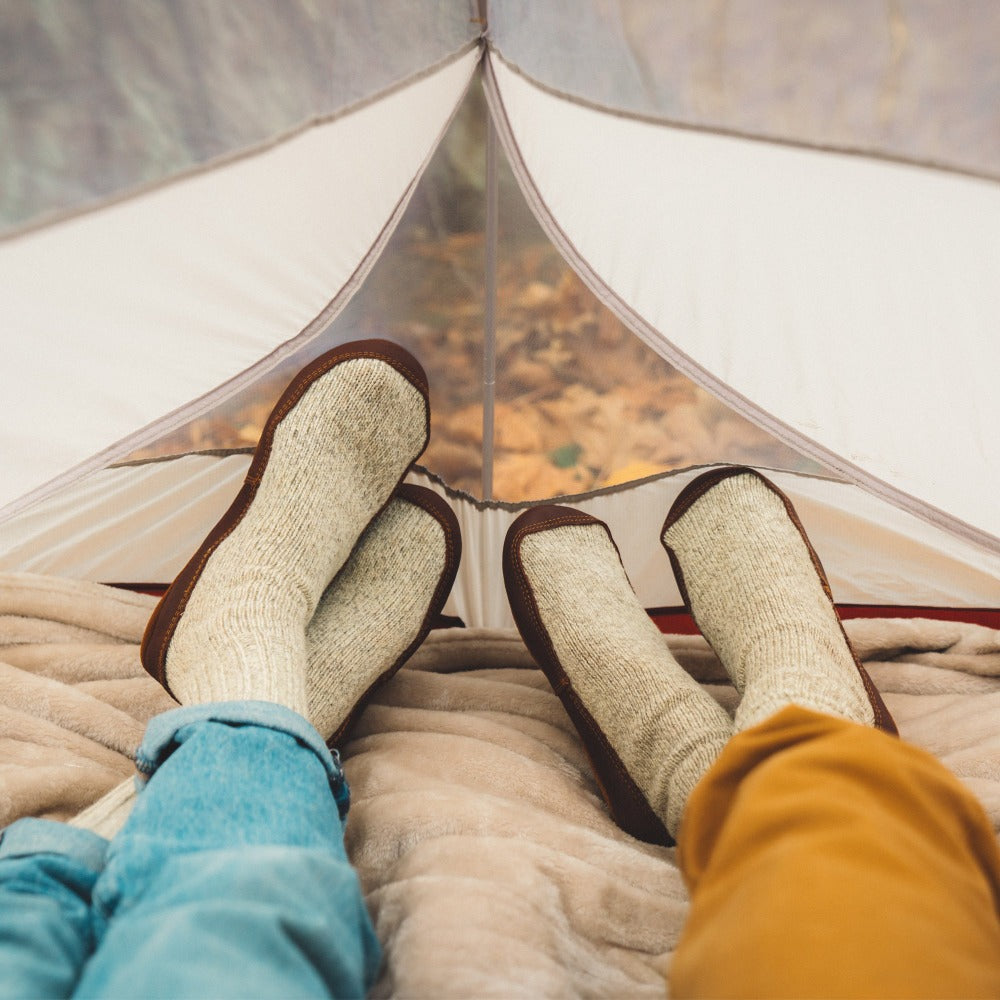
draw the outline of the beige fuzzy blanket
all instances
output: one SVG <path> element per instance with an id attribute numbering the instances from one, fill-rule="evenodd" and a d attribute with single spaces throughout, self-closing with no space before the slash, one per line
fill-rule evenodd
<path id="1" fill-rule="evenodd" d="M 515 634 L 455 629 L 435 634 L 368 708 L 344 754 L 355 800 L 346 836 L 387 956 L 377 996 L 663 996 L 663 976 L 684 919 L 687 898 L 671 851 L 640 844 L 618 830 L 603 809 L 574 729 Z M 65 820 L 132 773 L 131 758 L 147 718 L 174 703 L 139 667 L 137 643 L 154 600 L 91 584 L 27 575 L 0 575 L 0 825 L 29 814 Z M 935 754 L 977 794 L 1000 831 L 1000 632 L 970 625 L 914 620 L 849 621 L 847 628 L 907 739 Z M 685 666 L 727 707 L 734 697 L 711 650 L 698 638 L 671 637 L 668 642 Z"/>

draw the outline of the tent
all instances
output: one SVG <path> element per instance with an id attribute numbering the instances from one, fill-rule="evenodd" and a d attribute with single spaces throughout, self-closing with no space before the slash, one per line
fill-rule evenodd
<path id="1" fill-rule="evenodd" d="M 674 497 L 709 463 L 737 461 L 762 468 L 791 496 L 826 568 L 852 640 L 908 740 L 940 758 L 975 793 L 1000 832 L 1000 393 L 1000 8 L 990 0 L 836 0 L 133 0 L 8 0 L 0 5 L 0 701 L 0 825 L 25 814 L 67 819 L 108 792 L 131 795 L 134 750 L 148 719 L 174 702 L 138 665 L 138 643 L 155 599 L 147 594 L 172 580 L 238 490 L 267 407 L 296 368 L 328 347 L 357 337 L 388 336 L 415 352 L 431 375 L 432 443 L 412 477 L 448 497 L 461 523 L 464 557 L 446 612 L 470 627 L 438 629 L 370 706 L 344 751 L 355 800 L 346 836 L 387 954 L 378 996 L 656 996 L 685 916 L 685 889 L 671 851 L 632 840 L 607 816 L 568 718 L 511 626 L 499 563 L 504 532 L 524 505 L 558 495 L 610 523 L 634 587 L 685 668 L 730 711 L 737 696 L 702 638 L 691 634 L 657 532 Z"/>
<path id="2" fill-rule="evenodd" d="M 253 442 L 252 410 L 299 363 L 337 341 L 400 330 L 372 329 L 380 302 L 401 309 L 415 260 L 457 270 L 436 245 L 411 238 L 420 225 L 444 225 L 452 252 L 472 246 L 483 270 L 457 269 L 469 295 L 463 319 L 423 301 L 399 337 L 420 357 L 445 345 L 453 360 L 440 375 L 427 471 L 414 474 L 450 497 L 459 514 L 467 552 L 448 610 L 471 626 L 510 623 L 499 572 L 499 545 L 520 504 L 560 493 L 610 523 L 639 596 L 652 609 L 681 603 L 654 534 L 671 500 L 703 463 L 719 460 L 780 466 L 774 477 L 797 503 L 843 606 L 933 609 L 996 624 L 1000 597 L 1000 399 L 1000 281 L 1000 15 L 993 4 L 731 2 L 697 4 L 591 0 L 345 0 L 332 5 L 298 0 L 151 0 L 125 5 L 14 2 L 0 9 L 0 315 L 3 321 L 3 476 L 0 480 L 0 568 L 130 584 L 168 582 L 236 492 Z M 591 440 L 668 439 L 671 399 L 625 410 L 604 390 L 661 365 L 694 383 L 677 397 L 696 416 L 706 392 L 726 405 L 709 420 L 760 429 L 781 458 L 706 446 L 696 458 L 589 458 L 570 428 L 556 445 L 539 430 L 571 389 L 578 409 L 597 413 Z M 537 251 L 522 283 L 508 281 L 512 225 L 536 226 L 573 270 L 568 279 Z M 180 433 L 229 413 L 244 413 L 229 442 Z M 480 482 L 453 488 L 454 455 L 476 450 Z M 560 326 L 550 317 L 565 289 L 587 306 Z M 536 454 L 513 447 L 519 429 Z M 513 468 L 517 487 L 494 488 Z"/>

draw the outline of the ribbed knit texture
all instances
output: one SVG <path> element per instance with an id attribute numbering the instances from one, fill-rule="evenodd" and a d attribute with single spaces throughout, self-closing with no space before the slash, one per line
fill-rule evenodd
<path id="1" fill-rule="evenodd" d="M 325 740 L 330 738 L 371 685 L 394 664 L 418 635 L 446 564 L 445 531 L 437 519 L 421 508 L 395 497 L 366 531 L 345 567 L 326 591 L 307 630 L 308 664 L 308 717 Z"/>
<path id="2" fill-rule="evenodd" d="M 324 589 L 346 560 L 362 530 L 387 499 L 426 438 L 425 403 L 421 393 L 391 366 L 376 359 L 362 358 L 340 363 L 312 384 L 275 431 L 272 452 L 256 496 L 240 523 L 212 554 L 194 588 L 168 649 L 165 672 L 171 691 L 182 704 L 248 699 L 272 701 L 307 714 L 305 631 Z"/>
<path id="3" fill-rule="evenodd" d="M 732 721 L 723 709 L 679 666 L 633 592 L 615 549 L 601 525 L 567 525 L 527 535 L 520 545 L 521 560 L 547 633 L 571 684 L 672 836 L 676 836 L 688 796 L 732 735 Z"/>
<path id="4" fill-rule="evenodd" d="M 875 715 L 833 606 L 825 591 L 806 545 L 779 497 L 752 474 L 727 478 L 699 498 L 662 536 L 679 561 L 694 618 L 743 697 L 734 718 L 737 732 L 753 726 L 790 704 L 870 725 Z"/>

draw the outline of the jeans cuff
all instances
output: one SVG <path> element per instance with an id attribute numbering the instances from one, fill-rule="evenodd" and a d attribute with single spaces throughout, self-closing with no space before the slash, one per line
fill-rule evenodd
<path id="1" fill-rule="evenodd" d="M 346 818 L 350 801 L 350 795 L 338 752 L 327 747 L 319 733 L 303 716 L 277 703 L 261 701 L 230 701 L 187 706 L 165 712 L 152 718 L 148 724 L 136 757 L 136 769 L 147 780 L 183 741 L 176 738 L 179 730 L 203 723 L 215 722 L 235 727 L 257 726 L 286 733 L 315 754 L 324 766 L 342 820 Z"/>
<path id="2" fill-rule="evenodd" d="M 82 827 L 71 827 L 66 824 L 37 818 L 23 818 L 14 822 L 0 833 L 0 859 L 25 857 L 42 853 L 69 856 L 96 873 L 103 869 L 109 841 L 95 833 Z"/>

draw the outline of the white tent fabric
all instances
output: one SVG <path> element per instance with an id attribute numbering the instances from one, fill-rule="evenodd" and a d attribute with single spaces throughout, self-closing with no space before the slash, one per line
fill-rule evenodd
<path id="1" fill-rule="evenodd" d="M 652 347 L 753 419 L 841 473 L 935 521 L 1000 550 L 1000 512 L 984 470 L 1000 468 L 1000 394 L 995 391 L 1000 345 L 993 333 L 1000 324 L 1000 188 L 986 181 L 885 162 L 666 127 L 600 112 L 554 96 L 494 59 L 493 68 L 510 144 L 561 247 L 588 270 L 609 303 L 626 312 Z"/>
<path id="2" fill-rule="evenodd" d="M 0 310 L 7 331 L 0 385 L 6 413 L 1 440 L 5 455 L 18 455 L 0 482 L 0 505 L 31 496 L 33 491 L 72 467 L 71 477 L 122 457 L 162 433 L 158 417 L 176 425 L 222 399 L 217 386 L 234 393 L 249 380 L 240 374 L 298 335 L 319 332 L 334 313 L 342 289 L 359 279 L 358 267 L 374 257 L 389 220 L 397 212 L 463 94 L 477 60 L 472 51 L 434 73 L 355 112 L 303 132 L 278 145 L 102 209 L 0 243 Z"/>
<path id="3" fill-rule="evenodd" d="M 720 6 L 646 0 L 392 0 L 365 2 L 138 0 L 111 23 L 90 6 L 45 7 L 18 0 L 0 8 L 0 286 L 3 475 L 0 479 L 0 567 L 112 580 L 169 581 L 237 489 L 246 456 L 195 456 L 117 467 L 112 464 L 261 380 L 323 333 L 378 258 L 477 68 L 482 67 L 494 122 L 527 198 L 553 241 L 599 296 L 652 348 L 747 416 L 849 480 L 777 476 L 801 507 L 841 601 L 1000 607 L 1000 393 L 1000 280 L 1000 7 L 985 0 L 954 5 L 854 1 L 817 7 L 786 0 L 739 0 Z M 672 498 L 693 473 L 685 471 L 574 500 L 611 524 L 641 598 L 650 606 L 678 603 L 654 534 Z M 509 621 L 498 575 L 498 548 L 515 509 L 453 497 L 467 542 L 451 609 L 473 625 L 499 626 Z"/>

